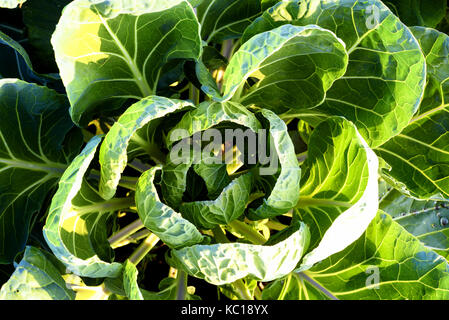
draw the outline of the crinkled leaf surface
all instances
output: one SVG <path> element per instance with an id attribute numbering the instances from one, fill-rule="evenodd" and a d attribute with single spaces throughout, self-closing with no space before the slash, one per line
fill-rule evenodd
<path id="1" fill-rule="evenodd" d="M 311 248 L 315 249 L 306 255 L 302 262 L 301 269 L 305 269 L 333 254 L 342 250 L 360 237 L 376 214 L 378 207 L 378 158 L 358 133 L 355 125 L 341 117 L 330 117 L 315 128 L 310 137 L 308 155 L 304 165 L 305 172 L 302 178 L 300 196 L 297 207 L 302 220 L 311 228 Z"/>
<path id="2" fill-rule="evenodd" d="M 379 211 L 377 215 L 363 235 L 355 242 L 344 250 L 330 257 L 306 272 L 307 276 L 314 280 L 319 286 L 338 299 L 359 299 L 364 300 L 373 299 L 396 300 L 400 299 L 417 300 L 437 299 L 445 300 L 449 298 L 449 293 L 447 289 L 449 282 L 449 266 L 446 260 L 434 252 L 425 247 L 422 243 L 397 223 L 386 213 Z M 377 276 L 379 281 L 375 281 Z"/>
<path id="3" fill-rule="evenodd" d="M 384 3 L 391 9 L 394 14 L 400 18 L 402 22 L 409 26 L 421 26 L 434 28 L 442 21 L 446 13 L 447 5 L 447 0 L 434 0 L 430 1 L 426 0 L 385 0 Z"/>
<path id="4" fill-rule="evenodd" d="M 240 37 L 247 26 L 258 16 L 262 14 L 264 10 L 277 2 L 277 0 L 267 0 L 263 1 L 259 0 L 210 0 L 208 1 L 203 1 L 197 8 L 198 19 L 201 25 L 201 34 L 203 39 L 207 42 L 219 42 L 227 39 L 231 39 Z"/>
<path id="5" fill-rule="evenodd" d="M 449 252 L 449 203 L 432 200 L 422 201 L 407 197 L 393 188 L 382 200 L 379 205 L 380 209 L 392 216 L 394 220 L 424 244 L 428 248 L 434 250 L 440 254 L 447 256 Z"/>
<path id="6" fill-rule="evenodd" d="M 139 179 L 136 192 L 136 204 L 139 215 L 146 228 L 147 228 L 161 239 L 165 243 L 170 247 L 179 248 L 200 243 L 204 240 L 204 236 L 200 233 L 194 225 L 182 217 L 181 214 L 176 212 L 171 208 L 160 201 L 154 182 L 154 178 L 156 171 L 160 169 L 159 167 L 155 167 L 145 172 Z"/>
<path id="7" fill-rule="evenodd" d="M 263 109 L 260 113 L 268 120 L 269 126 L 269 134 L 271 138 L 271 143 L 275 148 L 269 152 L 275 151 L 281 167 L 280 173 L 270 194 L 265 197 L 262 204 L 253 212 L 249 213 L 249 218 L 254 219 L 262 219 L 276 216 L 287 212 L 297 205 L 300 194 L 300 189 L 301 171 L 296 156 L 294 146 L 288 133 L 286 124 L 275 114 L 269 110 Z M 277 160 L 275 165 L 278 165 Z"/>
<path id="8" fill-rule="evenodd" d="M 161 68 L 171 59 L 198 59 L 201 51 L 201 40 L 199 34 L 199 25 L 192 7 L 186 0 L 151 1 L 93 0 L 77 0 L 70 3 L 65 9 L 53 35 L 52 41 L 57 63 L 71 103 L 71 116 L 77 124 L 86 125 L 95 115 L 108 115 L 114 110 L 120 108 L 127 99 L 139 99 L 156 93 L 159 78 L 161 74 Z"/>
<path id="9" fill-rule="evenodd" d="M 346 44 L 349 60 L 346 72 L 343 77 L 338 79 L 327 92 L 325 101 L 313 110 L 329 115 L 341 115 L 355 123 L 359 131 L 371 147 L 380 145 L 404 129 L 416 111 L 423 95 L 425 83 L 425 60 L 418 43 L 409 29 L 379 0 L 360 1 L 356 0 L 294 0 L 280 2 L 268 10 L 248 27 L 243 37 L 244 41 L 257 34 L 287 24 L 305 26 L 314 24 L 333 32 Z"/>
<path id="10" fill-rule="evenodd" d="M 220 224 L 226 225 L 240 217 L 246 208 L 249 198 L 252 186 L 252 173 L 247 173 L 235 179 L 227 186 L 223 190 L 216 200 L 189 202 L 183 203 L 180 208 L 180 211 L 184 217 L 200 228 L 205 229 L 211 229 Z"/>
<path id="11" fill-rule="evenodd" d="M 332 86 L 333 82 L 345 73 L 348 59 L 344 43 L 332 32 L 313 25 L 302 27 L 288 24 L 256 35 L 246 42 L 242 46 L 232 57 L 224 75 L 224 101 L 237 94 L 248 78 L 259 80 L 249 88 L 249 90 L 237 97 L 242 104 L 247 105 L 255 104 L 258 106 L 270 109 L 278 113 L 286 111 L 290 108 L 298 110 L 316 107 L 323 102 L 327 90 Z"/>
<path id="12" fill-rule="evenodd" d="M 412 30 L 419 42 L 426 58 L 427 68 L 427 84 L 424 97 L 418 111 L 411 120 L 406 128 L 399 134 L 377 149 L 377 153 L 391 166 L 391 170 L 382 170 L 385 175 L 402 183 L 406 188 L 408 193 L 417 198 L 428 199 L 434 196 L 449 198 L 449 125 L 447 118 L 449 110 L 448 103 L 449 88 L 448 84 L 449 74 L 449 37 L 445 34 L 432 29 L 415 26 Z"/>
<path id="13" fill-rule="evenodd" d="M 86 172 L 95 154 L 97 148 L 101 141 L 101 136 L 94 136 L 78 156 L 72 162 L 60 180 L 58 189 L 52 201 L 46 223 L 43 230 L 46 241 L 56 257 L 72 272 L 79 276 L 92 277 L 116 277 L 121 271 L 121 264 L 103 261 L 97 252 L 96 248 L 98 243 L 91 238 L 92 230 L 98 228 L 97 224 L 102 222 L 101 217 L 109 212 L 132 205 L 129 200 L 113 199 L 108 202 L 103 200 L 96 191 L 87 182 L 84 178 Z M 101 244 L 100 248 L 108 245 L 107 241 Z M 104 234 L 105 230 L 100 230 Z"/>
<path id="14" fill-rule="evenodd" d="M 47 256 L 40 250 L 34 247 L 27 246 L 25 251 L 24 256 L 16 268 L 10 279 L 3 285 L 0 291 L 0 300 L 74 300 L 75 296 L 75 292 L 67 288 L 64 280 L 59 270 Z"/>
<path id="15" fill-rule="evenodd" d="M 0 232 L 0 263 L 11 263 L 18 252 L 24 249 L 28 237 L 30 225 L 33 216 L 39 212 L 47 194 L 53 189 L 62 175 L 67 165 L 78 151 L 80 146 L 74 141 L 70 144 L 71 150 L 62 147 L 66 135 L 74 126 L 67 111 L 68 103 L 66 98 L 50 89 L 21 81 L 12 79 L 0 79 L 0 229 L 8 231 Z"/>
<path id="16" fill-rule="evenodd" d="M 138 285 L 137 281 L 138 271 L 135 265 L 128 260 L 125 261 L 123 268 L 123 283 L 125 292 L 127 297 L 131 300 L 144 300 L 142 293 Z"/>
<path id="17" fill-rule="evenodd" d="M 217 285 L 228 284 L 247 276 L 262 281 L 268 281 L 285 276 L 292 271 L 308 247 L 310 235 L 308 228 L 304 223 L 298 223 L 295 226 L 296 230 L 290 237 L 271 246 L 267 246 L 238 243 L 229 243 L 209 245 L 196 245 L 178 250 L 172 250 L 173 260 L 177 267 L 183 269 L 193 276 L 203 279 L 212 284 Z"/>
<path id="18" fill-rule="evenodd" d="M 106 135 L 105 139 L 100 149 L 99 161 L 101 165 L 101 177 L 99 190 L 102 196 L 106 199 L 111 199 L 114 195 L 122 173 L 126 166 L 128 161 L 128 156 L 127 149 L 132 139 L 139 143 L 151 156 L 152 148 L 149 141 L 145 141 L 136 134 L 137 131 L 151 121 L 165 116 L 174 112 L 193 107 L 193 105 L 187 101 L 175 100 L 157 96 L 150 96 L 134 104 L 126 110 Z"/>

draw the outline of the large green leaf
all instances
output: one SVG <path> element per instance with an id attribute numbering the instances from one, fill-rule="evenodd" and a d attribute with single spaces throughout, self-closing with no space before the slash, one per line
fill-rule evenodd
<path id="1" fill-rule="evenodd" d="M 206 201 L 186 202 L 181 205 L 180 211 L 184 217 L 200 228 L 205 229 L 212 229 L 220 224 L 226 225 L 240 217 L 246 208 L 252 187 L 252 173 L 247 173 L 235 179 L 226 187 L 223 190 L 217 199 Z"/>
<path id="2" fill-rule="evenodd" d="M 270 281 L 284 276 L 290 273 L 295 267 L 308 247 L 310 235 L 307 226 L 300 222 L 292 226 L 294 232 L 287 238 L 275 244 L 265 246 L 240 243 L 229 243 L 209 245 L 196 245 L 178 250 L 172 250 L 172 262 L 179 268 L 183 269 L 193 276 L 203 279 L 212 284 L 217 285 L 228 284 L 247 276 L 262 281 Z"/>
<path id="3" fill-rule="evenodd" d="M 155 96 L 150 96 L 136 103 L 129 107 L 112 127 L 106 136 L 100 150 L 99 161 L 101 165 L 101 177 L 99 189 L 101 194 L 105 199 L 109 199 L 113 197 L 115 193 L 122 173 L 127 165 L 128 159 L 128 146 L 133 138 L 151 157 L 154 146 L 137 135 L 136 132 L 151 121 L 181 110 L 194 107 L 192 104 L 187 101 L 176 100 Z"/>
<path id="4" fill-rule="evenodd" d="M 76 141 L 69 143 L 70 148 L 63 148 L 64 139 L 73 126 L 67 111 L 68 103 L 66 98 L 47 88 L 12 79 L 1 79 L 0 84 L 0 229 L 5 231 L 0 233 L 0 263 L 11 263 L 18 252 L 24 249 L 30 230 L 30 226 L 33 216 L 40 211 L 46 196 L 55 186 L 70 161 L 79 150 L 80 146 Z"/>
<path id="5" fill-rule="evenodd" d="M 110 212 L 130 207 L 134 202 L 127 198 L 120 198 L 104 201 L 96 191 L 84 178 L 86 172 L 95 154 L 97 147 L 101 141 L 101 136 L 94 136 L 78 156 L 72 162 L 60 180 L 58 189 L 52 200 L 45 226 L 43 230 L 45 239 L 56 257 L 67 266 L 68 270 L 80 276 L 93 277 L 116 277 L 120 272 L 122 266 L 118 263 L 111 263 L 103 261 L 99 253 L 99 248 L 108 248 L 109 244 L 105 241 L 106 226 L 102 217 Z M 100 238 L 100 243 L 94 239 Z M 104 234 L 101 238 L 98 234 Z"/>
<path id="6" fill-rule="evenodd" d="M 403 184 L 407 190 L 403 190 L 416 198 L 427 199 L 436 196 L 449 198 L 449 125 L 447 118 L 449 110 L 448 103 L 449 88 L 448 84 L 449 74 L 449 37 L 445 34 L 432 29 L 415 26 L 412 30 L 419 42 L 426 58 L 427 68 L 427 84 L 424 97 L 418 111 L 401 133 L 377 149 L 377 153 L 391 166 L 391 170 L 383 170 L 384 175 Z"/>
<path id="7" fill-rule="evenodd" d="M 275 4 L 278 0 L 211 0 L 203 1 L 197 8 L 197 12 L 198 18 L 201 24 L 201 34 L 203 39 L 208 43 L 212 41 L 216 42 L 220 42 L 227 39 L 239 38 L 247 26 L 258 16 L 262 14 L 265 9 Z"/>
<path id="8" fill-rule="evenodd" d="M 34 247 L 28 246 L 25 251 L 24 256 L 16 268 L 10 279 L 3 286 L 0 291 L 0 300 L 75 300 L 75 292 L 67 288 L 59 268 L 55 266 L 45 253 Z"/>
<path id="9" fill-rule="evenodd" d="M 342 250 L 360 237 L 376 214 L 378 207 L 378 159 L 374 153 L 359 134 L 354 124 L 340 117 L 330 117 L 314 129 L 309 140 L 308 156 L 304 164 L 305 171 L 301 181 L 300 196 L 297 207 L 302 220 L 311 228 L 311 248 L 315 249 L 306 255 L 302 262 L 301 269 L 306 269 L 329 256 Z"/>
<path id="10" fill-rule="evenodd" d="M 400 18 L 402 22 L 409 26 L 421 26 L 434 28 L 442 21 L 446 14 L 447 4 L 447 0 L 434 0 L 430 1 L 426 0 L 385 0 L 384 3 Z"/>
<path id="11" fill-rule="evenodd" d="M 176 212 L 171 208 L 160 201 L 154 182 L 155 174 L 160 168 L 154 167 L 146 172 L 139 178 L 136 193 L 136 204 L 139 215 L 144 225 L 170 247 L 179 248 L 200 243 L 204 240 L 204 236 L 200 233 L 194 225 L 182 217 L 181 214 Z"/>
<path id="12" fill-rule="evenodd" d="M 345 75 L 338 79 L 327 92 L 325 102 L 312 110 L 323 114 L 344 116 L 355 123 L 359 131 L 371 147 L 378 146 L 400 132 L 408 123 L 417 109 L 423 95 L 425 83 L 425 60 L 418 43 L 409 29 L 379 0 L 368 0 L 364 1 L 354 0 L 293 0 L 281 2 L 268 10 L 248 27 L 243 37 L 245 40 L 259 33 L 287 24 L 305 26 L 314 24 L 333 32 L 345 43 L 349 58 L 348 66 Z"/>
<path id="13" fill-rule="evenodd" d="M 287 212 L 297 205 L 300 194 L 300 189 L 301 171 L 296 156 L 295 150 L 286 125 L 278 116 L 269 110 L 264 109 L 260 112 L 268 121 L 270 138 L 273 145 L 281 166 L 280 174 L 278 176 L 276 182 L 269 195 L 263 199 L 263 203 L 254 211 L 250 211 L 249 218 L 255 220 L 273 217 Z"/>
<path id="14" fill-rule="evenodd" d="M 284 25 L 275 29 L 258 34 L 243 44 L 230 61 L 224 75 L 224 101 L 233 97 L 245 105 L 255 104 L 258 106 L 270 109 L 278 113 L 293 109 L 297 110 L 315 107 L 323 102 L 327 90 L 331 87 L 335 80 L 339 78 L 345 73 L 348 59 L 344 43 L 331 32 L 316 26 L 300 26 Z M 245 92 L 240 93 L 248 78 L 259 80 Z"/>
<path id="15" fill-rule="evenodd" d="M 71 114 L 75 123 L 85 125 L 96 115 L 110 115 L 113 110 L 120 108 L 127 99 L 139 99 L 156 93 L 161 71 L 165 64 L 174 59 L 198 59 L 201 51 L 201 40 L 199 34 L 199 25 L 192 7 L 186 0 L 148 1 L 134 0 L 130 1 L 112 0 L 75 0 L 65 8 L 51 40 L 55 53 L 57 63 L 71 103 Z"/>
<path id="16" fill-rule="evenodd" d="M 438 299 L 445 300 L 449 299 L 449 293 L 447 289 L 449 282 L 449 265 L 445 259 L 422 245 L 420 241 L 405 230 L 387 214 L 380 210 L 363 235 L 354 243 L 343 251 L 332 256 L 305 272 L 306 277 L 313 280 L 317 289 L 339 299 L 358 299 L 362 300 L 377 299 L 393 300 L 402 299 L 414 300 L 429 299 Z"/>
<path id="17" fill-rule="evenodd" d="M 391 189 L 387 195 L 385 195 L 379 205 L 380 209 L 392 216 L 394 220 L 419 240 L 427 247 L 436 251 L 444 256 L 448 256 L 449 252 L 449 203 L 431 200 L 427 201 L 421 201 L 405 196 L 395 189 Z"/>

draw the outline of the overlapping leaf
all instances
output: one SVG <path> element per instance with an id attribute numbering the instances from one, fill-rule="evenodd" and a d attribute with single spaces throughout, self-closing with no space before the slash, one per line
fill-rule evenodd
<path id="1" fill-rule="evenodd" d="M 449 88 L 447 84 L 449 77 L 449 36 L 435 30 L 421 27 L 413 27 L 413 31 L 420 44 L 426 58 L 427 68 L 427 84 L 425 94 L 418 111 L 410 121 L 407 127 L 398 135 L 377 149 L 377 153 L 391 166 L 391 170 L 383 170 L 383 173 L 389 177 L 402 183 L 406 188 L 405 192 L 417 198 L 426 199 L 436 196 L 447 198 L 449 194 L 449 126 L 447 119 L 449 112 L 448 101 Z"/>
<path id="2" fill-rule="evenodd" d="M 176 212 L 171 208 L 160 201 L 154 182 L 154 178 L 156 171 L 160 169 L 159 167 L 155 167 L 145 172 L 140 178 L 137 185 L 136 196 L 136 204 L 139 215 L 144 225 L 170 247 L 179 248 L 200 243 L 204 240 L 204 236 L 200 233 L 194 225 L 182 217 L 181 214 Z"/>
<path id="3" fill-rule="evenodd" d="M 75 296 L 75 292 L 67 288 L 64 280 L 61 274 L 60 268 L 54 265 L 53 263 L 44 252 L 34 247 L 28 246 L 25 251 L 24 256 L 18 265 L 9 280 L 3 286 L 0 291 L 0 300 L 74 300 Z"/>
<path id="4" fill-rule="evenodd" d="M 330 257 L 305 273 L 317 284 L 316 288 L 339 299 L 357 299 L 366 300 L 375 299 L 396 300 L 401 299 L 415 300 L 428 299 L 445 300 L 449 298 L 449 293 L 447 289 L 449 284 L 449 266 L 446 260 L 434 252 L 425 247 L 420 241 L 404 229 L 387 214 L 380 210 L 363 235 L 354 243 L 343 251 Z"/>
<path id="5" fill-rule="evenodd" d="M 431 1 L 421 0 L 385 0 L 384 2 L 392 11 L 396 15 L 400 18 L 402 22 L 409 26 L 421 26 L 434 28 L 442 21 L 445 16 L 447 7 L 447 0 L 435 0 Z"/>
<path id="6" fill-rule="evenodd" d="M 310 235 L 308 228 L 305 224 L 301 223 L 293 225 L 294 231 L 291 236 L 275 244 L 267 246 L 238 243 L 226 243 L 210 245 L 197 245 L 177 250 L 172 250 L 172 262 L 179 268 L 183 269 L 191 275 L 205 280 L 212 284 L 219 285 L 228 284 L 247 276 L 262 281 L 270 281 L 284 276 L 290 273 L 299 261 L 308 247 Z"/>
<path id="7" fill-rule="evenodd" d="M 94 136 L 78 156 L 72 162 L 62 177 L 57 191 L 52 201 L 46 223 L 43 230 L 46 241 L 56 257 L 66 265 L 67 269 L 79 276 L 94 277 L 116 277 L 120 272 L 122 266 L 118 263 L 110 263 L 102 260 L 98 248 L 109 248 L 109 244 L 105 241 L 106 225 L 101 219 L 104 215 L 119 209 L 127 208 L 133 204 L 132 199 L 120 198 L 104 201 L 84 178 L 86 172 L 95 154 L 97 147 L 101 141 L 101 136 Z M 98 226 L 98 231 L 102 236 L 91 237 L 93 233 Z M 99 238 L 102 243 L 97 242 L 95 238 Z"/>
<path id="8" fill-rule="evenodd" d="M 416 111 L 423 95 L 425 83 L 425 60 L 418 43 L 409 29 L 379 0 L 360 1 L 356 0 L 309 0 L 303 1 L 293 0 L 281 2 L 268 10 L 248 27 L 243 37 L 244 41 L 257 34 L 287 24 L 303 26 L 314 24 L 335 33 L 337 37 L 344 41 L 349 58 L 348 66 L 344 76 L 338 79 L 327 92 L 325 101 L 313 110 L 329 115 L 341 115 L 355 123 L 359 131 L 371 147 L 380 145 L 404 129 Z"/>
<path id="9" fill-rule="evenodd" d="M 234 96 L 244 105 L 256 104 L 258 106 L 270 109 L 278 113 L 285 111 L 291 108 L 297 110 L 315 107 L 323 102 L 327 90 L 332 86 L 333 82 L 345 73 L 348 59 L 344 43 L 336 37 L 334 33 L 314 25 L 302 27 L 300 26 L 284 25 L 270 31 L 259 33 L 242 45 L 230 61 L 224 75 L 224 101 Z M 241 93 L 242 88 L 249 77 L 259 80 L 247 90 Z"/>
<path id="10" fill-rule="evenodd" d="M 101 195 L 106 199 L 111 199 L 114 195 L 122 173 L 126 166 L 128 161 L 128 155 L 127 151 L 129 143 L 133 140 L 151 156 L 153 152 L 157 152 L 158 148 L 140 137 L 136 132 L 151 121 L 161 118 L 169 114 L 188 108 L 193 108 L 192 104 L 186 101 L 176 100 L 156 96 L 152 96 L 141 100 L 130 107 L 126 111 L 112 127 L 106 136 L 100 150 L 101 177 L 99 190 Z"/>
<path id="11" fill-rule="evenodd" d="M 302 262 L 301 269 L 306 269 L 329 256 L 342 250 L 360 237 L 376 214 L 378 207 L 378 162 L 377 157 L 358 133 L 355 125 L 341 117 L 330 117 L 315 128 L 310 137 L 309 142 L 308 157 L 304 164 L 305 172 L 301 180 L 301 190 L 297 208 L 298 208 L 301 218 L 311 228 L 311 246 L 314 250 L 306 255 Z"/>

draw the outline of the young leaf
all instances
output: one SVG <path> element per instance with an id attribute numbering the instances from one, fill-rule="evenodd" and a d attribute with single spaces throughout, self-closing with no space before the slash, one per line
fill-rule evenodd
<path id="1" fill-rule="evenodd" d="M 67 111 L 68 103 L 66 98 L 47 88 L 12 79 L 0 79 L 0 229 L 9 231 L 0 233 L 0 263 L 11 263 L 18 252 L 23 250 L 27 241 L 32 218 L 40 211 L 46 196 L 56 185 L 70 161 L 78 151 L 80 147 L 79 142 L 73 141 L 68 149 L 63 148 L 64 139 L 73 126 Z"/>
<path id="2" fill-rule="evenodd" d="M 252 186 L 252 176 L 250 172 L 235 179 L 226 187 L 223 190 L 217 199 L 208 201 L 187 202 L 182 204 L 180 208 L 180 211 L 184 217 L 193 223 L 198 227 L 202 229 L 212 229 L 218 225 L 223 224 L 228 224 L 241 216 L 246 208 L 249 198 Z"/>
<path id="3" fill-rule="evenodd" d="M 10 279 L 3 285 L 0 291 L 0 300 L 75 300 L 75 292 L 67 288 L 64 280 L 59 270 L 47 256 L 40 250 L 34 247 L 27 246 L 25 251 L 24 256 L 16 268 Z"/>
<path id="4" fill-rule="evenodd" d="M 301 269 L 306 269 L 329 256 L 342 250 L 360 237 L 376 214 L 378 207 L 378 160 L 374 152 L 369 148 L 352 123 L 340 117 L 330 117 L 315 128 L 309 140 L 308 157 L 304 164 L 306 170 L 302 178 L 300 196 L 297 207 L 302 219 L 311 229 L 311 247 L 315 249 L 306 255 L 302 262 Z"/>
<path id="5" fill-rule="evenodd" d="M 198 59 L 201 51 L 201 40 L 199 34 L 199 25 L 192 7 L 187 0 L 147 1 L 134 0 L 125 2 L 118 0 L 77 0 L 72 2 L 65 8 L 51 40 L 55 53 L 57 63 L 71 103 L 71 116 L 75 123 L 85 125 L 97 115 L 109 115 L 122 106 L 127 99 L 138 99 L 156 94 L 158 83 L 162 69 L 166 63 L 174 59 Z"/>
<path id="6" fill-rule="evenodd" d="M 432 197 L 449 198 L 449 126 L 447 119 L 449 109 L 447 98 L 449 91 L 447 84 L 449 77 L 449 37 L 445 34 L 432 29 L 415 26 L 412 30 L 419 42 L 426 58 L 427 68 L 427 84 L 424 97 L 418 111 L 411 120 L 406 128 L 399 134 L 380 147 L 376 149 L 377 153 L 391 166 L 391 170 L 383 170 L 383 174 L 405 185 L 411 196 L 422 199 L 428 199 Z"/>
<path id="7" fill-rule="evenodd" d="M 288 25 L 283 25 L 278 28 L 258 34 L 243 44 L 230 61 L 224 75 L 224 101 L 233 98 L 245 105 L 255 104 L 258 106 L 270 109 L 278 113 L 286 111 L 291 108 L 295 110 L 313 108 L 319 105 L 323 102 L 327 90 L 331 87 L 335 80 L 339 78 L 345 73 L 348 59 L 344 43 L 331 32 L 316 26 L 307 26 L 303 27 Z M 241 88 L 250 77 L 259 80 L 246 92 L 240 95 Z"/>
<path id="8" fill-rule="evenodd" d="M 72 162 L 61 178 L 58 189 L 52 201 L 43 231 L 46 240 L 54 255 L 72 272 L 79 276 L 92 277 L 116 277 L 121 271 L 121 264 L 104 262 L 96 251 L 95 242 L 91 240 L 91 230 L 95 228 L 101 216 L 106 213 L 131 206 L 133 204 L 127 199 L 113 199 L 106 203 L 84 179 L 85 174 L 95 154 L 97 147 L 101 141 L 101 136 L 94 136 L 78 156 Z M 103 242 L 103 246 L 108 245 Z"/>
<path id="9" fill-rule="evenodd" d="M 263 204 L 254 211 L 251 211 L 248 216 L 251 219 L 258 220 L 276 216 L 287 212 L 297 205 L 300 194 L 300 189 L 301 171 L 296 156 L 293 144 L 287 130 L 286 124 L 275 114 L 268 110 L 264 109 L 260 112 L 268 121 L 270 126 L 269 130 L 270 136 L 274 145 L 281 167 L 281 171 L 271 192 L 264 200 Z"/>
<path id="10" fill-rule="evenodd" d="M 390 300 L 405 299 L 413 300 L 424 299 L 447 300 L 449 296 L 447 289 L 449 282 L 449 266 L 446 260 L 432 251 L 424 247 L 419 240 L 405 230 L 387 214 L 379 211 L 363 235 L 354 243 L 342 251 L 328 258 L 306 272 L 306 276 L 314 281 L 319 289 L 324 290 L 338 299 L 359 299 L 363 300 L 378 299 Z"/>
<path id="11" fill-rule="evenodd" d="M 123 283 L 125 292 L 127 297 L 131 300 L 144 300 L 142 293 L 138 285 L 137 281 L 138 271 L 135 265 L 128 260 L 124 263 L 123 272 Z"/>
<path id="12" fill-rule="evenodd" d="M 303 26 L 314 24 L 331 31 L 346 44 L 349 60 L 346 72 L 343 77 L 338 79 L 327 92 L 325 101 L 313 110 L 329 115 L 343 116 L 354 123 L 363 137 L 371 147 L 376 147 L 400 132 L 408 123 L 417 109 L 424 92 L 426 68 L 425 61 L 419 45 L 412 33 L 380 0 L 359 1 L 355 0 L 303 0 L 281 1 L 268 10 L 248 27 L 243 37 L 243 42 L 259 33 L 287 24 Z"/>
<path id="13" fill-rule="evenodd" d="M 210 245 L 196 245 L 178 250 L 173 250 L 171 262 L 191 275 L 205 280 L 210 283 L 216 285 L 228 284 L 248 276 L 253 279 L 264 281 L 270 281 L 284 276 L 291 272 L 299 261 L 308 247 L 310 236 L 309 231 L 306 225 L 302 223 L 298 223 L 294 226 L 296 230 L 291 236 L 286 239 L 271 246 L 267 246 L 237 243 L 226 243 Z"/>
<path id="14" fill-rule="evenodd" d="M 101 194 L 104 199 L 109 199 L 113 197 L 115 193 L 122 173 L 127 165 L 128 159 L 127 148 L 132 139 L 136 140 L 141 146 L 150 156 L 158 151 L 153 145 L 137 136 L 136 132 L 151 121 L 161 118 L 169 114 L 188 108 L 195 107 L 187 101 L 173 100 L 167 98 L 155 96 L 150 96 L 134 104 L 128 108 L 108 132 L 100 149 L 99 161 L 101 165 L 101 177 L 99 189 Z"/>
<path id="15" fill-rule="evenodd" d="M 277 2 L 277 0 L 268 0 L 263 1 L 259 0 L 211 0 L 203 1 L 197 8 L 198 18 L 201 24 L 201 36 L 207 43 L 214 42 L 220 42 L 227 39 L 239 38 L 247 26 L 258 16 L 262 14 L 264 10 Z"/>
<path id="16" fill-rule="evenodd" d="M 137 209 L 139 216 L 146 228 L 147 228 L 161 239 L 166 244 L 170 247 L 179 248 L 200 243 L 204 240 L 204 236 L 199 232 L 195 226 L 185 219 L 178 213 L 160 201 L 154 182 L 154 176 L 159 167 L 153 167 L 142 175 L 139 179 L 135 196 Z"/>

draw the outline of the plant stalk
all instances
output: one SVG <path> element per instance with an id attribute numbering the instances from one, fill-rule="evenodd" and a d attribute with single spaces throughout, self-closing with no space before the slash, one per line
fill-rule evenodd
<path id="1" fill-rule="evenodd" d="M 159 240 L 159 239 L 156 235 L 152 234 L 150 234 L 141 244 L 132 254 L 129 258 L 130 262 L 136 265 L 147 255 L 156 244 Z"/>
<path id="2" fill-rule="evenodd" d="M 260 245 L 264 244 L 267 240 L 260 233 L 253 229 L 249 227 L 246 223 L 236 220 L 228 224 L 231 227 L 241 234 L 249 241 L 254 244 Z"/>
<path id="3" fill-rule="evenodd" d="M 139 219 L 138 219 L 133 222 L 127 226 L 117 232 L 110 237 L 108 239 L 108 243 L 109 241 L 111 248 L 115 248 L 117 244 L 118 244 L 128 237 L 144 227 L 143 222 Z"/>

